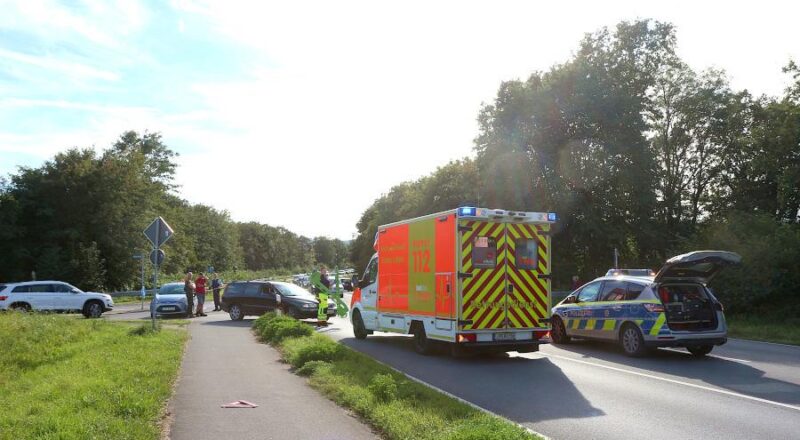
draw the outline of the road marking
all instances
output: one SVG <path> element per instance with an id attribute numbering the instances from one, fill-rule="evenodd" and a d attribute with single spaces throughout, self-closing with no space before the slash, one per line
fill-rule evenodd
<path id="1" fill-rule="evenodd" d="M 753 361 L 741 359 L 709 354 L 708 357 L 711 357 L 725 360 L 743 363 L 750 363 Z M 687 355 L 691 353 L 681 350 L 674 348 L 661 348 L 661 350 L 664 350 Z"/>
<path id="2" fill-rule="evenodd" d="M 737 341 L 751 343 L 764 344 L 773 345 L 792 348 L 795 349 L 800 349 L 800 346 L 796 345 L 787 344 L 770 342 L 745 339 L 733 338 L 728 338 L 730 342 L 731 341 Z"/>
<path id="3" fill-rule="evenodd" d="M 800 412 L 800 407 L 747 395 L 730 391 L 695 384 L 658 376 L 626 369 L 611 366 L 572 358 L 564 356 L 540 352 L 538 354 L 543 356 L 550 357 L 606 369 L 661 381 L 717 393 L 772 405 L 794 410 Z"/>

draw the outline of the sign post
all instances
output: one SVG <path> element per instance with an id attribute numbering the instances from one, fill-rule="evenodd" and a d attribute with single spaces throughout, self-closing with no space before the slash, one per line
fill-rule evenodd
<path id="1" fill-rule="evenodd" d="M 164 262 L 165 254 L 159 247 L 170 239 L 175 232 L 165 221 L 162 217 L 158 217 L 142 232 L 153 245 L 153 250 L 150 254 L 150 259 L 154 266 L 154 293 L 158 292 L 158 280 L 159 266 Z M 155 329 L 155 315 L 154 312 L 151 317 L 153 329 Z M 154 298 L 155 301 L 155 293 Z"/>
<path id="2" fill-rule="evenodd" d="M 140 260 L 141 264 L 141 294 L 140 292 L 141 300 L 141 310 L 143 310 L 143 304 L 145 296 L 145 286 L 144 263 L 144 254 L 137 254 L 132 257 L 135 260 Z"/>

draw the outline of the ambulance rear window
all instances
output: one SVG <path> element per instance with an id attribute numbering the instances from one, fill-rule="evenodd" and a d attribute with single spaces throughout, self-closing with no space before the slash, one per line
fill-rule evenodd
<path id="1" fill-rule="evenodd" d="M 537 241 L 533 239 L 520 238 L 515 240 L 515 260 L 517 269 L 530 270 L 537 268 L 537 260 L 538 256 Z"/>
<path id="2" fill-rule="evenodd" d="M 472 264 L 474 268 L 482 269 L 489 268 L 495 268 L 497 256 L 496 242 L 495 238 L 491 237 L 479 237 L 481 236 L 473 238 L 472 259 Z"/>

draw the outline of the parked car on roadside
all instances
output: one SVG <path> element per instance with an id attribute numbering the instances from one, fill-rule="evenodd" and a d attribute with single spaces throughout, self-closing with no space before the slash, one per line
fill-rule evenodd
<path id="1" fill-rule="evenodd" d="M 229 283 L 226 287 L 222 299 L 222 309 L 229 313 L 231 320 L 240 320 L 249 315 L 260 315 L 279 308 L 288 315 L 298 319 L 313 318 L 317 317 L 319 301 L 313 294 L 303 288 L 291 283 L 274 281 L 255 280 Z M 336 313 L 336 307 L 334 302 L 328 299 L 327 316 L 332 318 Z"/>
<path id="2" fill-rule="evenodd" d="M 723 267 L 740 263 L 741 257 L 734 253 L 722 251 L 697 251 L 670 258 L 655 276 L 612 275 L 598 278 L 584 285 L 553 307 L 551 339 L 554 344 L 566 344 L 573 338 L 595 339 L 618 343 L 627 355 L 640 356 L 655 347 L 684 347 L 695 356 L 703 356 L 711 352 L 714 346 L 727 343 L 727 328 L 722 305 L 706 285 Z"/>
<path id="3" fill-rule="evenodd" d="M 160 316 L 188 316 L 189 313 L 187 299 L 184 290 L 184 282 L 174 282 L 172 283 L 167 283 L 159 287 L 158 291 L 150 304 L 150 311 L 151 315 Z"/>
<path id="4" fill-rule="evenodd" d="M 0 310 L 40 311 L 79 312 L 88 318 L 98 318 L 105 312 L 113 309 L 114 304 L 111 296 L 103 293 L 85 292 L 67 283 L 58 281 L 31 281 L 25 282 L 0 284 Z"/>

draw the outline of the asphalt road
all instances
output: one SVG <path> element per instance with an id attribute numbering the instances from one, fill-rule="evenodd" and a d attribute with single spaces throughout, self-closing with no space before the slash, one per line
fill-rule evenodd
<path id="1" fill-rule="evenodd" d="M 345 344 L 420 380 L 555 439 L 592 439 L 645 438 L 650 440 L 688 438 L 763 439 L 800 439 L 800 347 L 795 347 L 736 340 L 715 349 L 708 358 L 698 359 L 679 349 L 663 349 L 651 356 L 640 359 L 627 358 L 613 345 L 581 341 L 562 347 L 546 345 L 538 353 L 456 359 L 444 355 L 425 357 L 414 353 L 409 337 L 387 334 L 374 334 L 363 341 L 355 340 L 347 320 L 335 318 L 326 333 Z M 111 317 L 129 319 L 148 318 L 146 313 L 130 313 Z"/>

